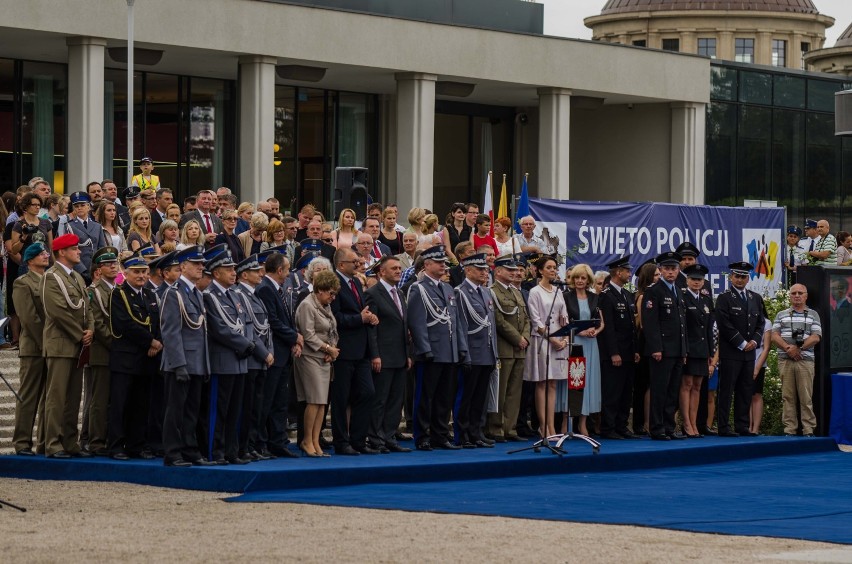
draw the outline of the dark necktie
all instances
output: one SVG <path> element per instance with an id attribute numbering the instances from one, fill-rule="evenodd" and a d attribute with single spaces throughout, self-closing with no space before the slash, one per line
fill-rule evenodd
<path id="1" fill-rule="evenodd" d="M 359 307 L 361 306 L 361 299 L 356 286 L 353 279 L 350 279 L 349 282 L 350 288 L 352 292 Z"/>
<path id="2" fill-rule="evenodd" d="M 795 260 L 794 251 L 792 247 L 790 248 L 789 257 L 789 264 L 792 268 L 795 264 Z"/>
<path id="3" fill-rule="evenodd" d="M 747 295 L 746 295 L 745 291 L 740 291 L 739 294 L 741 300 L 743 304 L 743 305 L 747 307 L 748 303 Z"/>
<path id="4" fill-rule="evenodd" d="M 88 226 L 88 220 L 84 220 L 82 223 L 85 230 L 87 230 Z"/>

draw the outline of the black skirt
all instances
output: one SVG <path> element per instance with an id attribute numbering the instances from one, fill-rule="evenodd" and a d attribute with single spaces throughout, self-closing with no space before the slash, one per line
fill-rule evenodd
<path id="1" fill-rule="evenodd" d="M 700 377 L 706 377 L 709 375 L 708 358 L 690 358 L 688 357 L 682 373 L 684 375 Z"/>

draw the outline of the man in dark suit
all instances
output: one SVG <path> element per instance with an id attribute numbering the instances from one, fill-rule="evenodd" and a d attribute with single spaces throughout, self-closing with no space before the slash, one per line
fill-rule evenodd
<path id="1" fill-rule="evenodd" d="M 274 362 L 266 371 L 265 378 L 260 374 L 255 386 L 256 392 L 255 400 L 256 410 L 255 424 L 257 429 L 256 435 L 249 438 L 251 453 L 262 458 L 285 457 L 293 458 L 298 456 L 287 448 L 287 412 L 289 400 L 289 379 L 287 370 L 291 362 L 291 356 L 300 356 L 304 338 L 296 332 L 293 323 L 292 312 L 288 311 L 285 285 L 289 272 L 289 265 L 285 256 L 279 253 L 272 253 L 266 256 L 264 263 L 265 275 L 255 290 L 255 294 L 263 303 L 268 313 L 270 330 L 272 334 Z"/>
<path id="2" fill-rule="evenodd" d="M 717 396 L 718 436 L 731 437 L 742 435 L 751 436 L 756 434 L 749 431 L 749 415 L 751 402 L 755 357 L 755 350 L 762 338 L 764 325 L 763 310 L 760 296 L 746 288 L 753 265 L 743 261 L 729 264 L 731 288 L 719 296 L 716 303 L 716 319 L 719 331 L 719 382 Z M 729 417 L 732 399 L 734 395 L 734 431 L 730 430 Z"/>
<path id="3" fill-rule="evenodd" d="M 142 257 L 132 256 L 122 261 L 126 281 L 112 290 L 109 300 L 109 316 L 113 338 L 109 350 L 110 389 L 109 406 L 108 441 L 107 447 L 111 458 L 118 460 L 127 460 L 133 456 L 142 456 L 146 440 L 149 406 L 148 396 L 151 376 L 159 371 L 158 356 L 163 347 L 160 331 L 158 300 L 155 294 L 144 287 L 147 277 L 148 267 Z"/>
<path id="4" fill-rule="evenodd" d="M 334 264 L 341 286 L 338 296 L 330 305 L 337 323 L 340 353 L 334 364 L 334 379 L 332 383 L 330 397 L 332 420 L 333 446 L 336 454 L 379 454 L 378 450 L 371 448 L 366 442 L 371 410 L 373 403 L 374 388 L 371 373 L 371 360 L 379 357 L 378 351 L 373 350 L 369 334 L 379 322 L 378 317 L 366 306 L 362 287 L 355 275 L 358 258 L 352 249 L 341 248 L 335 253 Z M 347 407 L 352 409 L 347 426 Z"/>
<path id="5" fill-rule="evenodd" d="M 181 276 L 175 285 L 165 291 L 161 306 L 161 329 L 163 348 L 161 366 L 166 384 L 166 406 L 163 428 L 164 462 L 165 466 L 184 467 L 193 465 L 208 466 L 215 464 L 202 456 L 197 439 L 196 430 L 201 397 L 202 382 L 211 375 L 204 317 L 206 313 L 202 294 L 195 286 L 203 278 L 204 262 L 203 247 L 192 246 L 179 252 L 176 258 L 180 264 Z"/>
<path id="6" fill-rule="evenodd" d="M 173 203 L 173 192 L 168 188 L 160 188 L 156 190 L 156 206 L 150 210 L 151 214 L 151 225 L 152 233 L 157 234 L 162 223 L 166 218 L 167 207 Z"/>
<path id="7" fill-rule="evenodd" d="M 482 427 L 486 410 L 486 403 L 491 375 L 497 362 L 496 321 L 494 317 L 494 306 L 493 297 L 487 286 L 490 270 L 484 253 L 469 256 L 461 262 L 467 279 L 454 290 L 459 306 L 460 332 L 467 334 L 467 343 L 469 353 L 462 363 L 462 373 L 456 399 L 457 409 L 454 414 L 455 434 L 455 443 L 465 448 L 493 448 L 494 440 L 485 438 Z"/>
<path id="8" fill-rule="evenodd" d="M 460 262 L 475 253 L 473 245 L 470 241 L 463 241 L 458 244 L 454 250 L 457 260 Z M 465 279 L 465 275 L 463 267 L 459 264 L 449 269 L 450 281 L 450 285 L 454 288 L 460 285 Z"/>
<path id="9" fill-rule="evenodd" d="M 424 251 L 421 255 L 423 262 L 423 278 L 411 286 L 408 296 L 407 322 L 412 339 L 412 355 L 417 364 L 418 393 L 415 399 L 414 409 L 415 413 L 414 437 L 417 450 L 431 451 L 435 448 L 454 450 L 462 448 L 449 441 L 449 421 L 457 364 L 464 361 L 467 354 L 467 336 L 460 328 L 458 305 L 451 286 L 441 281 L 446 271 L 447 257 L 443 245 L 438 245 Z"/>
<path id="10" fill-rule="evenodd" d="M 198 222 L 205 236 L 205 245 L 210 247 L 214 243 L 216 236 L 223 231 L 223 225 L 221 220 L 215 212 L 216 200 L 216 196 L 214 192 L 210 190 L 202 190 L 197 194 L 196 203 L 196 209 L 186 213 L 181 217 L 179 225 L 182 228 L 189 220 L 193 219 Z"/>
<path id="11" fill-rule="evenodd" d="M 413 363 L 409 357 L 409 339 L 405 322 L 406 300 L 397 287 L 402 271 L 402 265 L 398 258 L 390 256 L 381 258 L 378 267 L 379 282 L 365 292 L 365 304 L 380 320 L 374 331 L 369 332 L 373 350 L 378 352 L 378 356 L 372 359 L 373 380 L 375 392 L 368 433 L 371 447 L 383 452 L 410 452 L 411 449 L 399 445 L 395 436 L 399 427 L 407 373 Z"/>
<path id="12" fill-rule="evenodd" d="M 697 259 L 700 253 L 697 247 L 689 241 L 685 241 L 678 246 L 675 251 L 681 256 L 680 265 L 680 271 L 675 283 L 679 288 L 683 289 L 687 288 L 687 277 L 684 273 L 684 269 L 697 263 Z M 709 280 L 705 279 L 703 289 L 711 296 L 712 292 Z"/>
<path id="13" fill-rule="evenodd" d="M 624 287 L 629 282 L 631 273 L 628 255 L 609 263 L 610 281 L 601 293 L 598 303 L 605 328 L 598 339 L 600 349 L 602 405 L 600 431 L 602 437 L 613 439 L 629 439 L 638 438 L 628 428 L 627 423 L 632 402 L 632 395 L 636 364 L 639 360 L 634 322 L 635 316 L 635 299 L 633 294 Z"/>
<path id="14" fill-rule="evenodd" d="M 684 439 L 684 435 L 675 433 L 675 414 L 678 404 L 682 370 L 687 352 L 685 317 L 685 308 L 680 290 L 675 283 L 679 270 L 680 256 L 674 252 L 667 252 L 658 256 L 656 260 L 661 272 L 661 279 L 647 288 L 642 301 L 642 312 L 643 328 L 646 340 L 646 353 L 650 358 L 650 437 L 655 440 Z"/>

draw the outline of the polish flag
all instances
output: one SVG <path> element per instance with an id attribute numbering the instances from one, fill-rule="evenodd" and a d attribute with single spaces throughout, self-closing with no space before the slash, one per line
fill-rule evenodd
<path id="1" fill-rule="evenodd" d="M 494 221 L 493 196 L 492 195 L 492 171 L 489 171 L 487 176 L 484 200 L 484 204 L 481 210 L 481 213 L 489 216 L 491 220 L 491 225 L 489 234 L 493 237 Z"/>

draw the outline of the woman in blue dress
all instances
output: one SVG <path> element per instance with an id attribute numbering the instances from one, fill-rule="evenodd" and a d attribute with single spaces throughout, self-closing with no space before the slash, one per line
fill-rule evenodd
<path id="1" fill-rule="evenodd" d="M 570 407 L 570 416 L 579 416 L 577 432 L 588 436 L 587 417 L 591 414 L 601 412 L 601 379 L 599 351 L 596 336 L 604 330 L 604 325 L 602 320 L 599 326 L 584 330 L 575 334 L 574 346 L 581 346 L 586 362 L 586 377 L 584 390 L 575 392 L 567 390 L 567 382 L 564 383 L 565 389 L 557 389 L 557 407 L 567 411 Z M 598 295 L 590 291 L 594 283 L 594 275 L 592 270 L 587 264 L 578 264 L 572 268 L 569 282 L 574 288 L 566 291 L 564 297 L 570 321 L 576 320 L 601 319 L 598 307 Z M 563 432 L 567 431 L 567 417 L 563 425 Z M 580 396 L 582 396 L 582 404 L 580 405 Z M 564 384 L 560 382 L 560 388 Z"/>

